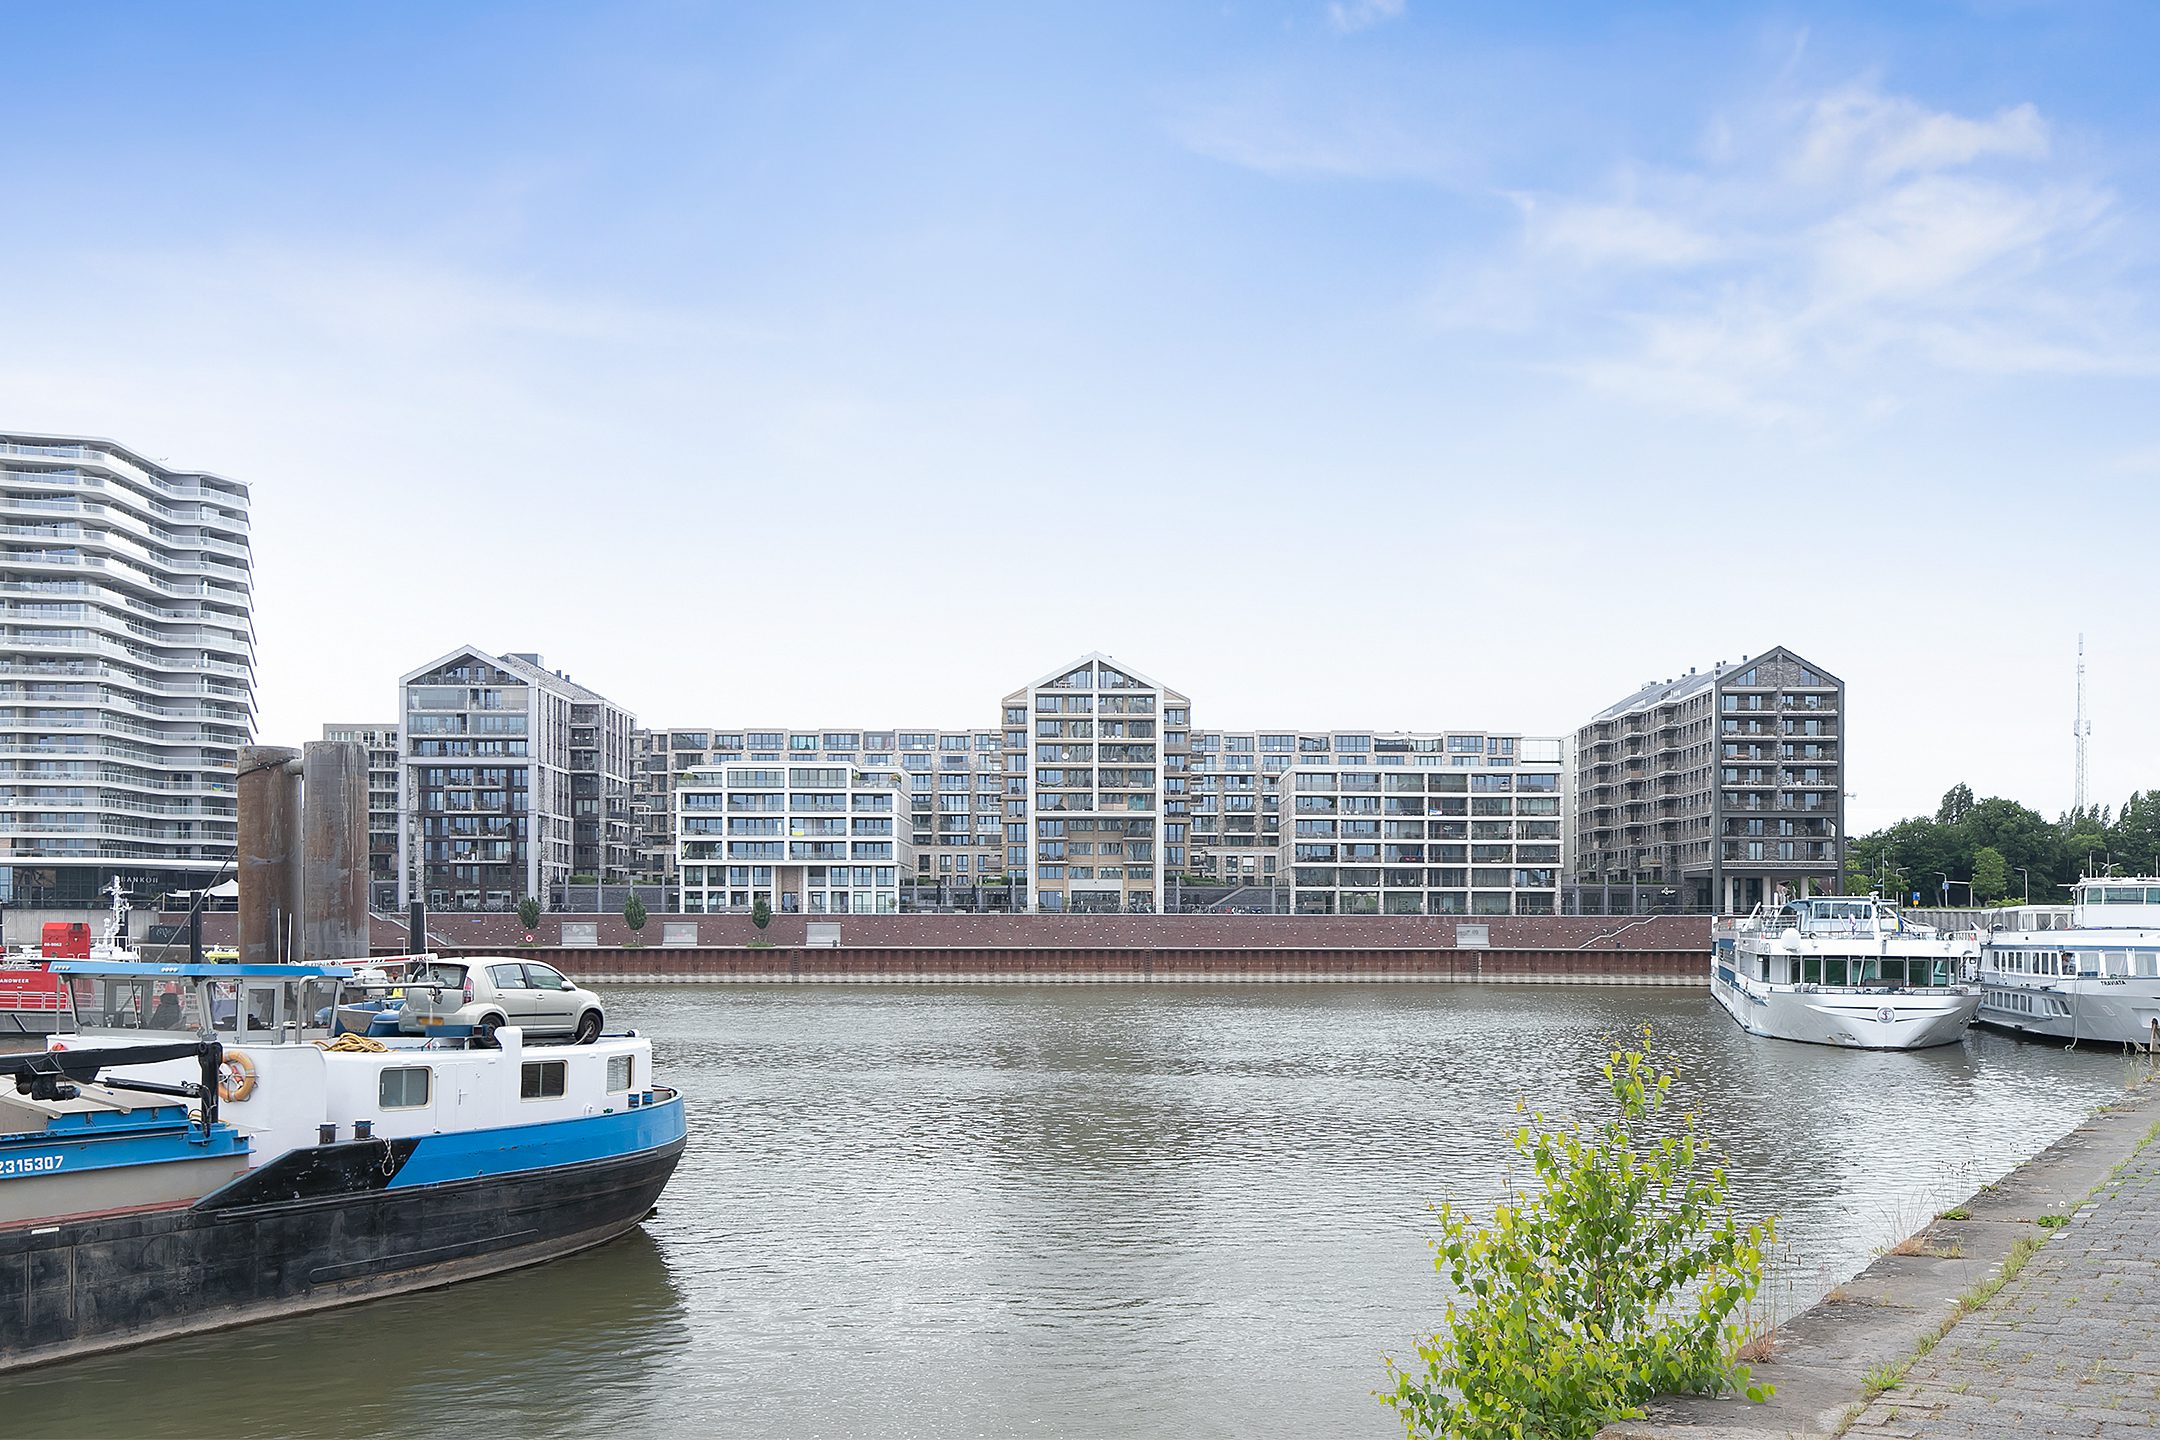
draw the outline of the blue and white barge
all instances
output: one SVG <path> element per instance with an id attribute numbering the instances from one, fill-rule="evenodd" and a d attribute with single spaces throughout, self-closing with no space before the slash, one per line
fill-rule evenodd
<path id="1" fill-rule="evenodd" d="M 686 1144 L 682 1097 L 654 1080 L 650 1042 L 630 1032 L 576 1045 L 525 1045 L 520 1030 L 504 1027 L 487 1049 L 458 1034 L 365 1037 L 332 1034 L 331 1018 L 352 972 L 342 967 L 199 965 L 58 961 L 74 1026 L 43 1050 L 0 1056 L 0 1370 L 407 1291 L 532 1264 L 607 1241 L 651 1213 Z"/>

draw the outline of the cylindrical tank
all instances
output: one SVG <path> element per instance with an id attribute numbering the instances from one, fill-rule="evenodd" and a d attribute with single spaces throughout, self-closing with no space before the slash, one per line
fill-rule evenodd
<path id="1" fill-rule="evenodd" d="M 278 963 L 297 938 L 300 912 L 301 752 L 288 747 L 250 746 L 241 748 L 237 766 L 239 939 L 242 964 Z"/>
<path id="2" fill-rule="evenodd" d="M 303 764 L 303 844 L 300 882 L 301 916 L 299 958 L 315 963 L 367 958 L 369 951 L 369 912 L 367 750 L 358 742 L 324 741 L 305 744 Z"/>

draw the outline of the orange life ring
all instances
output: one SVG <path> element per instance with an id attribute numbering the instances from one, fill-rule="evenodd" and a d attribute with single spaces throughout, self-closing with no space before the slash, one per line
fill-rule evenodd
<path id="1" fill-rule="evenodd" d="M 229 1103 L 245 1101 L 254 1093 L 258 1080 L 258 1072 L 252 1061 L 243 1053 L 228 1050 L 219 1065 L 218 1093 L 221 1099 Z"/>

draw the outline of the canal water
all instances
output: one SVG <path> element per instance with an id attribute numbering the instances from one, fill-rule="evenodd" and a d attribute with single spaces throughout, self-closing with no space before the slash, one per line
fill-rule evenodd
<path id="1" fill-rule="evenodd" d="M 1518 1096 L 1554 1115 L 1598 1115 L 1596 1067 L 1609 1040 L 1650 1024 L 1679 1067 L 1678 1093 L 1725 1152 L 1743 1210 L 1777 1213 L 1783 1237 L 1775 1300 L 1800 1309 L 1930 1215 L 2037 1152 L 2125 1082 L 2123 1059 L 1976 1034 L 1958 1048 L 1908 1055 L 1858 1054 L 1749 1038 L 1695 989 L 1433 986 L 612 988 L 611 1019 L 654 1035 L 660 1074 L 691 1097 L 692 1150 L 644 1231 L 560 1263 L 441 1291 L 173 1342 L 0 1380 L 0 1433 L 15 1435 L 859 1436 L 863 1437 L 1399 1435 L 1374 1398 L 1380 1359 L 1436 1325 L 1445 1292 L 1429 1263 L 1430 1201 L 1489 1204 L 1501 1191 Z"/>

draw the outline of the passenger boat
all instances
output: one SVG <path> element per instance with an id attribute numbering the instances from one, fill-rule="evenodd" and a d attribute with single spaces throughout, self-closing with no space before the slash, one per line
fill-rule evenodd
<path id="1" fill-rule="evenodd" d="M 2019 1035 L 2123 1045 L 2160 1045 L 2160 878 L 2089 878 L 2074 886 L 2071 906 L 2028 906 L 2005 909 L 1984 941 L 1979 974 L 1982 993 L 1979 1023 Z"/>
<path id="2" fill-rule="evenodd" d="M 576 1045 L 533 1046 L 507 1026 L 484 1048 L 453 1026 L 409 1037 L 332 1034 L 340 990 L 353 972 L 340 966 L 147 964 L 99 960 L 53 961 L 74 1027 L 38 1051 L 0 1056 L 0 1370 L 428 1287 L 550 1259 L 615 1238 L 650 1214 L 686 1143 L 682 1097 L 653 1080 L 650 1042 L 631 1032 Z"/>
<path id="3" fill-rule="evenodd" d="M 1965 981 L 1980 948 L 1977 936 L 1947 936 L 1930 927 L 1906 921 L 1894 905 L 1873 897 L 1809 897 L 1762 907 L 1714 935 L 1710 985 L 1718 1001 L 1749 1033 L 1790 1040 L 1865 1049 L 1906 1050 L 1954 1043 L 1962 1038 L 1979 1009 L 1980 991 Z"/>

